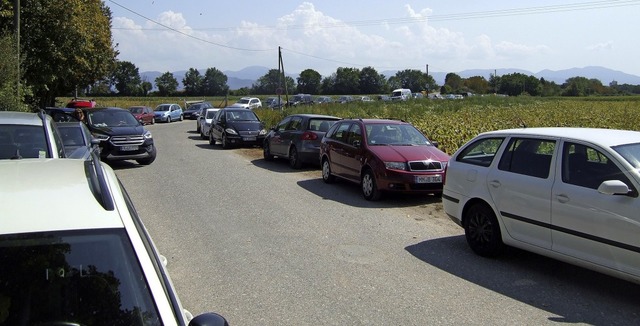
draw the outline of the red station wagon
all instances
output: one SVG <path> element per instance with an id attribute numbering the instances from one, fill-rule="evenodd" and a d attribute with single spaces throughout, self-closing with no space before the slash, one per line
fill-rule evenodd
<path id="1" fill-rule="evenodd" d="M 374 119 L 349 119 L 336 122 L 323 138 L 320 147 L 320 156 L 323 180 L 330 184 L 337 177 L 360 184 L 364 198 L 368 200 L 379 200 L 383 192 L 423 193 L 442 194 L 445 169 L 449 156 L 437 148 L 435 144 L 409 123 L 398 120 Z"/>

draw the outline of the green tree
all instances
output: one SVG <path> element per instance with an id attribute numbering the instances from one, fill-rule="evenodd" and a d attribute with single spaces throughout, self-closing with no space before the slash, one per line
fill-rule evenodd
<path id="1" fill-rule="evenodd" d="M 155 83 L 158 88 L 158 92 L 160 96 L 167 96 L 172 94 L 176 92 L 178 86 L 178 82 L 171 72 L 166 72 L 155 79 Z"/>
<path id="2" fill-rule="evenodd" d="M 464 80 L 464 88 L 473 93 L 480 94 L 486 94 L 490 92 L 491 88 L 489 83 L 484 77 L 480 76 L 474 76 Z"/>
<path id="3" fill-rule="evenodd" d="M 384 93 L 388 92 L 386 79 L 384 75 L 380 74 L 372 67 L 365 67 L 360 71 L 359 80 L 359 86 L 360 94 L 377 94 Z"/>
<path id="4" fill-rule="evenodd" d="M 464 82 L 462 78 L 458 75 L 454 73 L 448 73 L 445 77 L 445 85 L 449 86 L 451 89 L 453 93 L 457 93 L 461 92 L 464 85 Z"/>
<path id="5" fill-rule="evenodd" d="M 22 96 L 18 94 L 18 89 L 19 87 L 22 95 L 26 89 L 18 85 L 21 79 L 18 62 L 17 61 L 18 56 L 17 45 L 14 37 L 7 34 L 0 36 L 0 111 L 15 111 L 26 110 L 23 104 Z"/>
<path id="6" fill-rule="evenodd" d="M 275 94 L 278 88 L 282 89 L 284 95 L 285 88 L 288 93 L 292 93 L 295 88 L 295 82 L 293 78 L 289 76 L 284 76 L 280 73 L 278 69 L 271 69 L 264 75 L 257 80 L 252 86 L 253 94 Z"/>
<path id="7" fill-rule="evenodd" d="M 150 82 L 146 80 L 143 80 L 141 84 L 141 89 L 142 95 L 147 96 L 152 89 L 153 88 L 153 84 Z"/>
<path id="8" fill-rule="evenodd" d="M 54 105 L 56 96 L 70 93 L 77 89 L 83 89 L 109 76 L 113 70 L 117 53 L 112 43 L 111 24 L 111 11 L 102 0 L 74 0 L 56 1 L 22 0 L 20 9 L 21 19 L 21 39 L 24 77 L 25 83 L 33 89 L 33 95 L 28 100 L 33 104 L 41 107 Z M 5 31 L 13 29 L 13 15 L 1 14 L 0 19 L 0 28 Z M 12 12 L 14 2 L 5 0 L 2 6 L 3 10 Z"/>
<path id="9" fill-rule="evenodd" d="M 203 91 L 204 95 L 213 96 L 219 96 L 226 95 L 230 87 L 227 85 L 228 77 L 221 71 L 215 68 L 208 68 L 205 73 L 203 81 Z"/>
<path id="10" fill-rule="evenodd" d="M 337 95 L 356 94 L 360 94 L 359 84 L 360 78 L 360 73 L 359 69 L 355 68 L 351 68 L 339 67 L 336 71 L 335 76 L 335 80 L 333 92 Z"/>
<path id="11" fill-rule="evenodd" d="M 394 83 L 393 84 L 393 88 L 406 88 L 410 89 L 414 92 L 425 90 L 428 86 L 431 90 L 437 88 L 435 82 L 431 76 L 427 76 L 427 74 L 415 69 L 408 69 L 401 71 L 397 72 L 393 79 L 390 78 L 390 84 Z"/>
<path id="12" fill-rule="evenodd" d="M 524 74 L 520 73 L 514 73 L 501 76 L 499 83 L 498 92 L 502 94 L 506 94 L 510 96 L 525 95 L 537 96 L 541 93 L 540 81 L 536 77 L 532 76 L 528 76 Z"/>
<path id="13" fill-rule="evenodd" d="M 307 69 L 302 71 L 297 79 L 297 90 L 299 93 L 314 94 L 318 94 L 320 90 L 322 75 L 321 77 L 320 73 L 312 69 Z"/>
<path id="14" fill-rule="evenodd" d="M 111 86 L 112 82 L 111 81 L 107 79 L 103 79 L 94 83 L 90 88 L 90 92 L 88 92 L 92 95 L 110 95 L 112 92 Z"/>
<path id="15" fill-rule="evenodd" d="M 115 69 L 113 73 L 112 80 L 115 87 L 119 94 L 125 96 L 136 95 L 140 92 L 140 88 L 141 80 L 139 73 L 139 69 L 132 63 L 127 61 L 117 61 Z"/>
<path id="16" fill-rule="evenodd" d="M 182 80 L 184 87 L 186 95 L 190 95 L 190 96 L 202 94 L 204 79 L 198 70 L 193 68 L 189 68 L 189 70 L 185 74 L 184 78 Z"/>

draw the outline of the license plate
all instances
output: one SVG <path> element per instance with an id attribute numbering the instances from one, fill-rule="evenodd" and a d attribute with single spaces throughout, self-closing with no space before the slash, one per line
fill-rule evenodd
<path id="1" fill-rule="evenodd" d="M 121 146 L 120 149 L 120 151 L 136 151 L 140 148 L 137 146 Z"/>
<path id="2" fill-rule="evenodd" d="M 442 183 L 442 175 L 421 175 L 419 176 L 415 176 L 415 182 L 418 183 Z"/>
<path id="3" fill-rule="evenodd" d="M 243 139 L 242 137 L 243 141 L 256 141 L 256 137 L 243 137 Z"/>

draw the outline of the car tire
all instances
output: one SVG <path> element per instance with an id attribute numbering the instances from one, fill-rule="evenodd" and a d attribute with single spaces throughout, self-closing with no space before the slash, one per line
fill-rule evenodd
<path id="1" fill-rule="evenodd" d="M 321 166 L 322 170 L 322 177 L 324 182 L 330 184 L 330 183 L 334 183 L 336 179 L 335 180 L 336 177 L 332 174 L 329 160 L 327 158 L 323 158 Z"/>
<path id="2" fill-rule="evenodd" d="M 167 123 L 171 123 L 171 118 L 169 115 L 167 118 Z"/>
<path id="3" fill-rule="evenodd" d="M 151 153 L 150 151 L 150 156 L 147 158 L 136 160 L 137 163 L 141 165 L 149 165 L 155 161 L 157 153 L 156 150 L 155 146 L 153 146 Z"/>
<path id="4" fill-rule="evenodd" d="M 268 140 L 265 140 L 263 146 L 263 157 L 265 161 L 272 161 L 274 158 L 270 151 L 270 146 Z"/>
<path id="5" fill-rule="evenodd" d="M 378 201 L 381 197 L 381 191 L 377 189 L 377 186 L 373 172 L 370 170 L 366 170 L 363 175 L 361 181 L 361 187 L 363 195 L 366 200 L 373 201 Z"/>
<path id="6" fill-rule="evenodd" d="M 151 120 L 151 124 L 154 125 L 155 123 L 155 118 L 154 116 Z"/>
<path id="7" fill-rule="evenodd" d="M 206 140 L 207 138 L 207 137 L 204 133 L 202 129 L 201 128 L 200 133 L 201 139 Z"/>
<path id="8" fill-rule="evenodd" d="M 196 131 L 197 133 L 201 133 L 201 131 L 200 124 L 197 124 Z"/>
<path id="9" fill-rule="evenodd" d="M 502 241 L 500 227 L 495 214 L 489 206 L 483 203 L 475 203 L 464 213 L 464 224 L 465 236 L 468 244 L 475 253 L 484 257 L 494 257 L 500 254 L 503 249 L 504 245 Z"/>
<path id="10" fill-rule="evenodd" d="M 295 146 L 292 146 L 289 152 L 289 164 L 291 168 L 296 169 L 300 169 L 302 165 L 298 152 Z"/>
<path id="11" fill-rule="evenodd" d="M 179 121 L 183 121 L 184 119 L 183 115 L 181 115 L 180 114 Z"/>
<path id="12" fill-rule="evenodd" d="M 210 130 L 209 135 L 209 143 L 212 147 L 213 146 L 216 144 L 216 141 L 214 137 L 213 138 L 213 134 Z"/>
<path id="13" fill-rule="evenodd" d="M 223 133 L 221 139 L 221 145 L 223 149 L 229 149 L 230 147 L 230 145 L 228 143 L 227 137 L 225 133 Z"/>

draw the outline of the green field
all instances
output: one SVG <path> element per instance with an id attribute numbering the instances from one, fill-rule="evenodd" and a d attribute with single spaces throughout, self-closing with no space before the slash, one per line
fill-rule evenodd
<path id="1" fill-rule="evenodd" d="M 270 128 L 286 115 L 296 113 L 311 113 L 326 114 L 346 118 L 391 118 L 402 119 L 413 124 L 431 139 L 438 142 L 442 150 L 451 154 L 463 144 L 481 132 L 499 129 L 515 128 L 525 125 L 529 127 L 559 127 L 564 126 L 640 130 L 640 97 L 546 98 L 518 97 L 498 97 L 491 96 L 466 98 L 462 100 L 414 100 L 406 102 L 377 102 L 303 106 L 278 111 L 266 110 L 256 110 L 257 114 Z M 124 108 L 135 105 L 147 105 L 153 107 L 161 103 L 178 103 L 183 105 L 185 100 L 203 99 L 201 98 L 132 98 L 107 97 L 95 99 L 99 106 L 116 106 Z M 223 106 L 224 98 L 205 98 L 216 106 Z M 64 98 L 59 100 L 62 104 L 69 99 Z M 230 102 L 235 102 L 235 97 Z"/>

